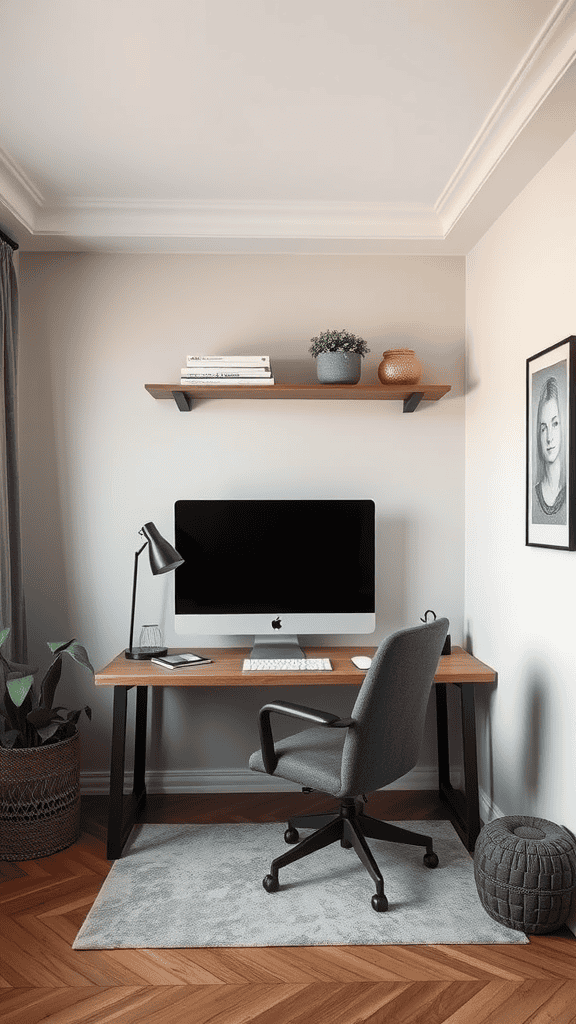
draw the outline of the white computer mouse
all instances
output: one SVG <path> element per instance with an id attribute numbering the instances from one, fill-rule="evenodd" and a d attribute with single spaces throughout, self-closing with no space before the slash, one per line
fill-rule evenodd
<path id="1" fill-rule="evenodd" d="M 368 657 L 364 656 L 355 656 L 351 658 L 352 663 L 359 669 L 366 670 L 370 668 L 372 659 Z"/>

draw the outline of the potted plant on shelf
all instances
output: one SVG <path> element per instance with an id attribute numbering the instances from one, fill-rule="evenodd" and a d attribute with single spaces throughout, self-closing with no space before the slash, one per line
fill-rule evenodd
<path id="1" fill-rule="evenodd" d="M 87 706 L 73 711 L 54 705 L 55 692 L 60 679 L 65 654 L 95 674 L 84 646 L 74 639 L 67 642 L 48 642 L 52 660 L 36 691 L 33 677 L 37 669 L 11 661 L 0 652 L 0 860 L 25 860 L 49 855 L 67 847 L 78 838 L 80 829 L 80 756 L 77 724 L 83 710 L 90 719 L 92 710 Z M 10 628 L 0 629 L 0 649 L 10 633 Z"/>
<path id="2" fill-rule="evenodd" d="M 370 351 L 364 340 L 345 330 L 328 330 L 311 339 L 310 352 L 317 361 L 317 375 L 320 383 L 355 384 L 360 380 L 361 372 L 361 359 Z"/>

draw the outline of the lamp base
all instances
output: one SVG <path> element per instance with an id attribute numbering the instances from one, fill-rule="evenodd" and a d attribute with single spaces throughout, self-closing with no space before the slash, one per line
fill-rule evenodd
<path id="1" fill-rule="evenodd" d="M 168 652 L 167 647 L 133 647 L 135 648 L 125 650 L 125 658 L 132 660 L 148 660 L 155 657 L 165 656 Z"/>

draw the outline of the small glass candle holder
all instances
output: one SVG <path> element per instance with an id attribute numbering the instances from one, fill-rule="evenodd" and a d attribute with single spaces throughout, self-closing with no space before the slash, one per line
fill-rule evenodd
<path id="1" fill-rule="evenodd" d="M 130 647 L 126 652 L 126 656 L 132 660 L 149 660 L 155 657 L 165 656 L 168 652 L 163 642 L 162 632 L 160 628 L 157 624 L 146 624 L 141 627 L 139 642 L 139 646 Z"/>
<path id="2" fill-rule="evenodd" d="M 158 624 L 144 624 L 141 629 L 139 645 L 142 648 L 159 648 L 163 646 L 163 641 L 161 629 Z"/>

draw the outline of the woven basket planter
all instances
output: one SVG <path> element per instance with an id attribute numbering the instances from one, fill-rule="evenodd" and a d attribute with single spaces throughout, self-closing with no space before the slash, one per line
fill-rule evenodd
<path id="1" fill-rule="evenodd" d="M 51 855 L 69 846 L 78 839 L 80 832 L 80 763 L 79 732 L 71 738 L 41 747 L 8 750 L 0 747 L 0 861 L 22 861 Z"/>

